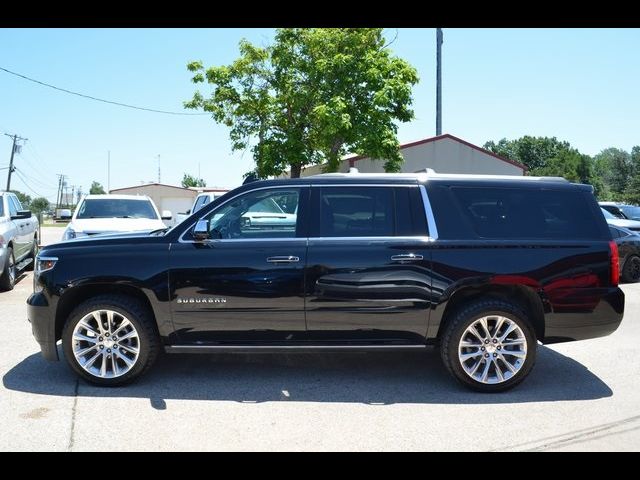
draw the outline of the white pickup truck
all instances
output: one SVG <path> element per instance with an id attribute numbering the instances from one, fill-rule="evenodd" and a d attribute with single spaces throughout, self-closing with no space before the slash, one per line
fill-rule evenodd
<path id="1" fill-rule="evenodd" d="M 190 210 L 185 213 L 176 213 L 176 224 L 181 222 L 188 217 L 215 199 L 223 195 L 227 191 L 212 191 L 210 192 L 204 192 L 197 195 L 192 206 Z"/>
<path id="2" fill-rule="evenodd" d="M 38 249 L 38 234 L 39 226 L 37 218 L 28 210 L 24 210 L 17 196 L 10 192 L 0 192 L 0 290 L 12 290 L 15 284 L 17 271 L 25 269 L 29 270 L 33 269 L 35 259 Z"/>

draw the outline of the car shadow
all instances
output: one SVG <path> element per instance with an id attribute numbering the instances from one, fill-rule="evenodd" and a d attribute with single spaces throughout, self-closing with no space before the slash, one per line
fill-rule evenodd
<path id="1" fill-rule="evenodd" d="M 81 380 L 76 390 L 76 377 L 63 362 L 50 363 L 43 360 L 39 353 L 27 357 L 3 376 L 4 387 L 15 391 L 62 396 L 80 395 L 86 397 L 117 397 L 148 398 L 153 409 L 166 409 L 165 400 L 177 399 L 230 401 L 252 403 L 277 401 L 324 402 L 350 402 L 381 405 L 404 403 L 443 404 L 492 404 L 595 399 L 612 396 L 612 390 L 599 378 L 578 362 L 546 347 L 539 347 L 537 365 L 526 381 L 508 393 L 496 394 L 475 393 L 457 384 L 446 372 L 435 349 L 418 352 L 394 352 L 315 354 L 231 354 L 197 355 L 174 354 L 161 356 L 151 371 L 137 382 L 127 386 L 114 388 L 95 387 Z"/>

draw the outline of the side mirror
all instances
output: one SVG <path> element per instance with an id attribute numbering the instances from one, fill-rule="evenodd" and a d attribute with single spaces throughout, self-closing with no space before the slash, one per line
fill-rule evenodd
<path id="1" fill-rule="evenodd" d="M 199 220 L 196 224 L 193 230 L 192 235 L 196 241 L 202 241 L 206 240 L 210 238 L 209 227 L 209 220 Z"/>
<path id="2" fill-rule="evenodd" d="M 11 216 L 12 221 L 13 220 L 22 219 L 30 219 L 33 213 L 29 210 L 18 210 L 16 214 Z"/>
<path id="3" fill-rule="evenodd" d="M 172 218 L 172 212 L 168 210 L 163 210 L 161 214 L 161 219 L 164 220 L 171 220 Z"/>

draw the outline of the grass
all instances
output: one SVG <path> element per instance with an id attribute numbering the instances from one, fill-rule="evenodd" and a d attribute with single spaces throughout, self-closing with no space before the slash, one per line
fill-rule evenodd
<path id="1" fill-rule="evenodd" d="M 68 222 L 62 222 L 58 223 L 44 221 L 41 226 L 44 227 L 61 227 L 63 228 L 67 226 L 68 224 Z"/>

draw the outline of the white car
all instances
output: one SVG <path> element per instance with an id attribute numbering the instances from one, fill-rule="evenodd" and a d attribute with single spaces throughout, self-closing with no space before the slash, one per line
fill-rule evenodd
<path id="1" fill-rule="evenodd" d="M 608 211 L 601 207 L 602 212 L 608 224 L 628 229 L 636 233 L 640 233 L 640 221 L 625 219 L 618 218 Z"/>
<path id="2" fill-rule="evenodd" d="M 78 205 L 69 224 L 63 234 L 62 240 L 68 240 L 81 237 L 99 234 L 149 231 L 166 228 L 163 220 L 171 220 L 172 216 L 170 211 L 163 211 L 161 216 L 154 203 L 148 196 L 138 195 L 120 195 L 103 194 L 85 196 Z"/>

